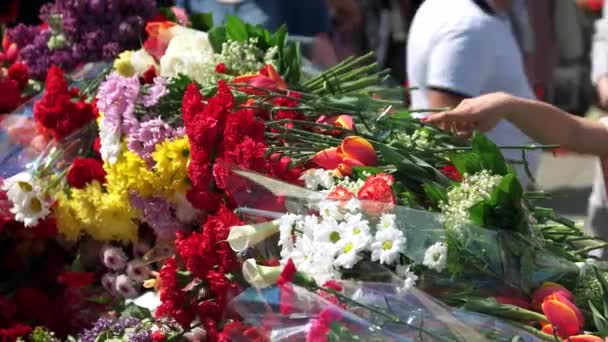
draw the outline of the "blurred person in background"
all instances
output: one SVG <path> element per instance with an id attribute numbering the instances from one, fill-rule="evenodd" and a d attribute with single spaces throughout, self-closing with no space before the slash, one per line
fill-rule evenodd
<path id="1" fill-rule="evenodd" d="M 330 40 L 331 24 L 328 5 L 324 0 L 291 1 L 283 0 L 177 0 L 176 5 L 185 9 L 188 13 L 209 12 L 213 14 L 214 24 L 222 24 L 228 15 L 234 15 L 253 25 L 260 25 L 271 31 L 277 30 L 282 24 L 286 24 L 290 35 L 308 37 L 313 39 L 310 53 L 310 57 L 313 63 L 325 67 L 330 67 L 337 63 L 337 58 Z M 338 2 L 346 0 L 334 0 Z"/>
<path id="2" fill-rule="evenodd" d="M 597 20 L 595 24 L 595 31 L 593 39 L 591 55 L 592 68 L 591 73 L 591 81 L 596 87 L 599 99 L 600 106 L 604 109 L 608 109 L 608 6 L 603 6 L 602 18 Z M 595 175 L 591 194 L 588 203 L 588 215 L 585 227 L 586 232 L 590 235 L 608 239 L 608 197 L 606 185 L 606 172 L 601 170 L 608 170 L 608 162 L 600 160 L 598 160 L 595 169 Z"/>
<path id="3" fill-rule="evenodd" d="M 521 51 L 513 33 L 509 16 L 512 12 L 514 0 L 426 0 L 418 10 L 413 20 L 409 34 L 407 50 L 407 70 L 409 85 L 418 89 L 411 92 L 412 108 L 436 108 L 455 107 L 464 99 L 489 93 L 501 91 L 525 98 L 534 98 L 534 93 L 530 86 L 526 74 Z M 523 145 L 531 143 L 531 139 L 509 122 L 503 121 L 487 135 L 498 145 Z M 526 153 L 529 169 L 533 174 L 538 166 L 540 151 Z M 524 186 L 529 185 L 530 181 L 522 164 L 515 167 Z M 521 151 L 507 150 L 502 152 L 507 159 L 521 160 Z"/>

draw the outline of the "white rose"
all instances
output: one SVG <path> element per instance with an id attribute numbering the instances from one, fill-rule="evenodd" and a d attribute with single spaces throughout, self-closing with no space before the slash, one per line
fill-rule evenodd
<path id="1" fill-rule="evenodd" d="M 144 49 L 141 49 L 133 53 L 130 60 L 135 72 L 139 76 L 143 76 L 146 71 L 153 65 L 158 70 L 158 65 L 152 56 Z"/>
<path id="2" fill-rule="evenodd" d="M 175 31 L 176 35 L 172 38 L 164 55 L 160 60 L 161 70 L 160 75 L 164 77 L 174 77 L 180 74 L 184 74 L 196 80 L 197 78 L 197 72 L 203 64 L 207 63 L 213 58 L 213 49 L 206 33 L 178 26 L 177 26 L 170 29 Z"/>

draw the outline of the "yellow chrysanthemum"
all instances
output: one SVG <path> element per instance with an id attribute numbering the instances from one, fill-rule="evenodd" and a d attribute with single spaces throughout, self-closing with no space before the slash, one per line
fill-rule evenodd
<path id="1" fill-rule="evenodd" d="M 187 177 L 188 175 L 188 165 L 190 153 L 189 143 L 187 137 L 171 140 L 166 140 L 156 146 L 156 150 L 152 155 L 154 162 L 155 160 L 154 172 L 157 177 L 160 184 L 165 192 L 186 192 L 188 185 Z"/>
<path id="2" fill-rule="evenodd" d="M 73 219 L 80 223 L 80 230 L 88 234 L 95 239 L 99 241 L 112 241 L 116 240 L 121 242 L 136 241 L 138 226 L 136 222 L 137 218 L 137 214 L 130 204 L 127 193 L 122 194 L 110 192 L 106 192 L 98 182 L 94 181 L 82 189 L 72 189 L 71 198 L 63 201 L 59 206 L 62 210 L 63 216 L 72 215 Z M 75 237 L 74 227 L 65 226 L 66 236 Z"/>
<path id="3" fill-rule="evenodd" d="M 139 156 L 136 153 L 126 150 L 115 164 L 104 163 L 104 168 L 107 174 L 106 177 L 108 192 L 116 193 L 122 195 L 126 195 L 131 191 L 135 191 L 142 196 L 146 197 L 153 195 L 155 190 L 158 186 L 158 180 L 152 171 L 148 169 L 145 161 Z"/>
<path id="4" fill-rule="evenodd" d="M 114 64 L 114 69 L 122 76 L 126 77 L 130 77 L 135 74 L 135 70 L 131 62 L 131 59 L 133 55 L 133 51 L 128 50 L 121 53 L 115 61 Z"/>
<path id="5" fill-rule="evenodd" d="M 57 205 L 54 211 L 55 216 L 59 233 L 65 237 L 69 241 L 77 241 L 81 235 L 83 224 L 78 220 L 73 212 L 68 198 L 62 193 L 59 193 L 57 200 Z"/>

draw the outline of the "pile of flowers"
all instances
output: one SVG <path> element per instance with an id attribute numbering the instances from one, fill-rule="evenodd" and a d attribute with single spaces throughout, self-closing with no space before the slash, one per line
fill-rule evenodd
<path id="1" fill-rule="evenodd" d="M 208 27 L 209 17 L 201 13 L 181 22 L 154 18 L 154 4 L 119 1 L 57 1 L 43 10 L 48 28 L 16 27 L 8 36 L 18 45 L 20 58 L 0 81 L 21 87 L 32 76 L 45 79 L 45 89 L 33 105 L 33 139 L 40 143 L 36 160 L 3 180 L 0 202 L 0 259 L 9 271 L 0 276 L 0 339 L 56 340 L 72 336 L 82 340 L 161 341 L 184 340 L 197 341 L 266 341 L 279 336 L 317 341 L 327 340 L 428 337 L 432 340 L 512 340 L 518 337 L 545 340 L 600 341 L 608 335 L 605 327 L 608 289 L 605 271 L 587 253 L 606 244 L 583 235 L 572 223 L 543 208 L 537 208 L 496 146 L 478 134 L 470 142 L 451 136 L 412 118 L 392 92 L 380 86 L 387 71 L 375 71 L 372 56 L 353 57 L 317 76 L 303 74 L 298 45 L 287 40 L 285 27 L 273 34 L 230 17 L 224 26 Z M 79 88 L 71 87 L 66 72 L 81 62 L 117 56 L 108 71 Z M 147 36 L 140 48 L 134 38 L 144 30 Z M 40 309 L 51 305 L 62 309 L 50 313 Z"/>

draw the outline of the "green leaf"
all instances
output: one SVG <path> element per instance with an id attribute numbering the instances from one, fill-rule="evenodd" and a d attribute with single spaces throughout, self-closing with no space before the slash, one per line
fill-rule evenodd
<path id="1" fill-rule="evenodd" d="M 593 315 L 593 319 L 596 327 L 600 333 L 600 334 L 604 336 L 608 335 L 608 321 L 604 315 L 595 307 L 591 301 L 588 302 Z"/>
<path id="2" fill-rule="evenodd" d="M 230 40 L 241 42 L 245 42 L 249 37 L 247 25 L 241 19 L 237 17 L 229 14 L 226 18 L 225 31 L 226 29 L 226 37 Z"/>
<path id="3" fill-rule="evenodd" d="M 151 312 L 147 309 L 136 305 L 133 303 L 129 303 L 131 304 L 126 305 L 122 313 L 123 316 L 129 316 L 140 319 L 140 320 L 143 319 L 152 317 L 152 316 Z"/>
<path id="4" fill-rule="evenodd" d="M 482 170 L 481 163 L 481 158 L 476 153 L 472 152 L 467 152 L 463 153 L 458 153 L 450 154 L 449 158 L 451 162 L 461 174 L 474 174 Z"/>
<path id="5" fill-rule="evenodd" d="M 598 268 L 594 266 L 593 268 L 597 279 L 600 284 L 602 293 L 602 298 L 604 314 L 605 317 L 608 317 L 608 283 L 602 274 L 598 269 Z"/>
<path id="6" fill-rule="evenodd" d="M 433 204 L 437 206 L 439 203 L 443 202 L 447 202 L 447 193 L 445 189 L 445 188 L 440 186 L 435 183 L 425 183 L 427 184 L 423 184 L 423 189 L 428 198 L 433 202 Z"/>
<path id="7" fill-rule="evenodd" d="M 493 298 L 465 298 L 465 304 L 461 306 L 463 309 L 488 314 L 499 317 L 522 321 L 537 321 L 542 315 L 538 313 L 531 311 L 512 305 L 499 303 Z"/>
<path id="8" fill-rule="evenodd" d="M 191 27 L 197 30 L 206 32 L 214 27 L 213 22 L 213 15 L 210 11 L 209 13 L 197 13 L 191 14 L 189 18 L 191 22 Z"/>
<path id="9" fill-rule="evenodd" d="M 177 23 L 178 21 L 178 20 L 175 14 L 171 9 L 172 8 L 162 7 L 164 8 L 160 8 L 160 13 L 170 21 L 173 22 Z"/>
<path id="10" fill-rule="evenodd" d="M 223 43 L 227 41 L 228 40 L 226 31 L 225 27 L 219 26 L 221 27 L 215 27 L 211 29 L 208 33 L 208 36 L 211 44 L 215 53 L 221 53 Z"/>
<path id="11" fill-rule="evenodd" d="M 475 133 L 472 139 L 472 148 L 475 153 L 479 155 L 483 168 L 490 170 L 493 174 L 502 175 L 506 175 L 509 171 L 508 166 L 501 152 L 495 144 L 484 135 L 480 133 Z"/>

